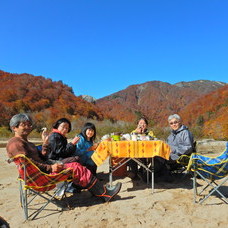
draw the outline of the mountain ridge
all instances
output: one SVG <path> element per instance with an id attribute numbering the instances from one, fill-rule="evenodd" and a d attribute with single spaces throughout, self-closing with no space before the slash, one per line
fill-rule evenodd
<path id="1" fill-rule="evenodd" d="M 116 114 L 115 110 L 118 105 L 118 112 L 125 112 L 126 114 L 124 120 L 128 121 L 132 121 L 138 115 L 144 115 L 152 119 L 156 122 L 165 123 L 165 121 L 159 120 L 161 117 L 165 120 L 168 114 L 177 113 L 188 104 L 192 102 L 197 99 L 204 94 L 206 94 L 219 88 L 226 84 L 222 82 L 217 83 L 217 82 L 206 80 L 198 80 L 196 81 L 180 83 L 184 86 L 179 86 L 175 84 L 171 84 L 166 82 L 156 81 L 151 81 L 140 84 L 133 85 L 129 86 L 125 89 L 112 94 L 103 98 L 97 100 L 96 105 L 101 109 L 107 114 L 108 113 L 113 119 Z"/>
<path id="2" fill-rule="evenodd" d="M 58 118 L 64 116 L 73 120 L 82 117 L 99 120 L 108 119 L 114 121 L 119 121 L 134 122 L 141 116 L 146 116 L 153 126 L 159 126 L 163 127 L 167 126 L 167 118 L 170 114 L 179 113 L 183 116 L 185 121 L 191 126 L 195 126 L 203 123 L 208 128 L 210 123 L 215 126 L 217 120 L 220 125 L 226 126 L 226 117 L 224 116 L 227 111 L 227 107 L 228 103 L 227 98 L 228 84 L 223 82 L 206 80 L 199 80 L 186 82 L 184 81 L 173 84 L 160 81 L 150 81 L 139 84 L 129 85 L 127 88 L 111 94 L 97 100 L 89 95 L 85 95 L 75 96 L 71 87 L 67 86 L 60 81 L 56 82 L 42 76 L 34 76 L 30 74 L 16 74 L 0 71 L 1 88 L 0 101 L 1 114 L 0 119 L 0 126 L 8 126 L 8 121 L 11 116 L 19 112 L 30 112 L 41 126 L 45 126 L 46 123 L 51 124 Z M 207 109 L 207 105 L 209 108 L 212 101 L 217 110 Z M 228 131 L 225 126 L 222 132 L 228 139 Z M 205 134 L 209 134 L 209 131 L 204 128 Z M 206 117 L 212 112 L 213 116 Z M 194 117 L 197 121 L 193 121 Z"/>

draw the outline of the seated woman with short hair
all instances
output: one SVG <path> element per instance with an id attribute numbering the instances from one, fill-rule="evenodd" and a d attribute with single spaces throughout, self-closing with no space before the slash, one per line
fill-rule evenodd
<path id="1" fill-rule="evenodd" d="M 168 136 L 167 141 L 167 142 L 170 146 L 172 151 L 170 155 L 170 159 L 171 161 L 175 161 L 179 159 L 181 155 L 187 155 L 191 154 L 194 150 L 194 139 L 192 134 L 185 125 L 182 124 L 182 120 L 180 116 L 177 114 L 173 114 L 168 117 L 168 121 L 171 128 L 171 134 Z"/>
<path id="2" fill-rule="evenodd" d="M 79 137 L 77 137 L 73 138 L 71 142 L 68 143 L 66 135 L 71 131 L 71 122 L 66 118 L 60 118 L 53 124 L 53 128 L 51 133 L 48 137 L 48 144 L 49 150 L 48 155 L 47 155 L 49 160 L 53 160 L 54 161 L 59 160 L 65 163 L 71 162 L 75 162 L 79 160 L 77 156 L 76 158 L 74 155 L 76 149 L 76 145 L 79 141 Z"/>

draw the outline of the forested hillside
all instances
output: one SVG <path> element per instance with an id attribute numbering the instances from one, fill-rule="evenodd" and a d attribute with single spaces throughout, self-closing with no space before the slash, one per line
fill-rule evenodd
<path id="1" fill-rule="evenodd" d="M 133 123 L 142 115 L 147 117 L 150 123 L 150 127 L 163 129 L 168 126 L 167 118 L 170 114 L 179 113 L 183 118 L 184 122 L 193 129 L 197 135 L 204 137 L 212 137 L 216 139 L 228 139 L 228 86 L 226 83 L 203 80 L 188 82 L 182 82 L 172 85 L 168 83 L 157 81 L 152 81 L 136 85 L 132 85 L 125 89 L 113 94 L 107 96 L 97 101 L 88 95 L 82 96 L 75 96 L 71 87 L 65 85 L 60 81 L 56 82 L 41 76 L 34 76 L 30 74 L 14 74 L 0 71 L 0 108 L 1 112 L 0 119 L 0 127 L 8 126 L 9 120 L 14 114 L 21 112 L 30 113 L 35 121 L 36 128 L 40 128 L 44 126 L 51 126 L 59 117 L 66 117 L 73 121 L 82 118 L 82 122 L 91 119 L 98 121 L 107 120 L 111 123 L 118 121 L 122 121 L 126 123 Z M 111 126 L 107 126 L 107 130 L 112 128 Z"/>
<path id="2" fill-rule="evenodd" d="M 97 103 L 98 107 L 107 115 L 110 117 L 119 119 L 120 118 L 126 121 L 131 121 L 139 116 L 144 115 L 146 116 L 156 125 L 164 126 L 167 125 L 167 117 L 171 114 L 175 113 L 179 113 L 184 110 L 187 105 L 201 97 L 201 96 L 224 86 L 225 83 L 210 81 L 200 80 L 202 81 L 196 81 L 185 83 L 186 82 L 179 83 L 172 85 L 168 83 L 158 81 L 154 81 L 148 82 L 142 84 L 129 86 L 129 87 L 116 93 L 110 95 L 98 100 Z"/>
<path id="3" fill-rule="evenodd" d="M 47 79 L 41 76 L 35 76 L 28 74 L 13 74 L 1 71 L 0 72 L 0 108 L 1 112 L 0 119 L 0 126 L 7 126 L 11 116 L 19 112 L 29 112 L 41 126 L 45 126 L 46 124 L 53 123 L 58 118 L 63 117 L 68 117 L 71 119 L 75 119 L 81 116 L 88 118 L 97 119 L 101 120 L 103 117 L 102 112 L 94 105 L 74 95 L 71 88 L 61 82 L 54 82 L 50 79 Z"/>
<path id="4" fill-rule="evenodd" d="M 190 126 L 200 126 L 203 130 L 203 134 L 210 137 L 223 139 L 224 138 L 228 139 L 228 84 L 219 89 L 203 96 L 198 99 L 187 106 L 180 113 L 186 121 Z"/>

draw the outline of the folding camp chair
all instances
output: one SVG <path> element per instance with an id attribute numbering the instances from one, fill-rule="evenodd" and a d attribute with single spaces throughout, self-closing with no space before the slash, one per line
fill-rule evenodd
<path id="1" fill-rule="evenodd" d="M 57 174 L 47 174 L 43 172 L 28 158 L 24 154 L 20 154 L 8 160 L 8 162 L 14 162 L 17 166 L 19 174 L 18 178 L 19 182 L 20 200 L 21 206 L 24 212 L 24 215 L 26 220 L 30 218 L 35 219 L 40 212 L 44 210 L 46 206 L 50 203 L 52 203 L 63 209 L 59 201 L 66 197 L 65 192 L 67 185 L 68 181 L 72 180 L 68 178 L 72 175 L 70 169 L 66 169 Z M 45 202 L 39 203 L 35 203 L 33 200 L 37 197 L 44 198 Z M 57 184 L 60 187 L 54 192 Z M 61 196 L 61 198 L 57 199 L 58 196 Z"/>
<path id="2" fill-rule="evenodd" d="M 171 165 L 170 166 L 169 171 L 170 169 L 171 173 L 178 174 L 183 174 L 183 173 L 187 174 L 189 172 L 185 172 L 187 171 L 187 167 L 189 163 L 191 156 L 192 155 L 181 155 L 176 161 L 176 163 L 174 163 Z"/>
<path id="3" fill-rule="evenodd" d="M 192 152 L 190 153 L 181 155 L 176 161 L 176 163 L 170 164 L 170 169 L 171 173 L 176 173 L 178 174 L 183 173 L 187 171 L 187 167 L 189 163 L 191 156 L 192 153 L 196 153 L 197 142 L 195 141 L 194 140 L 192 148 Z"/>
<path id="4" fill-rule="evenodd" d="M 196 201 L 196 195 L 201 196 L 205 191 L 207 189 L 211 186 L 211 190 L 208 193 L 204 195 L 204 198 L 203 198 L 198 201 L 199 203 L 203 203 L 206 199 L 214 193 L 218 193 L 221 198 L 224 202 L 228 203 L 228 199 L 227 198 L 221 191 L 221 186 L 225 184 L 228 180 L 228 142 L 227 142 L 225 151 L 223 153 L 216 157 L 211 157 L 205 156 L 198 154 L 192 154 L 188 167 L 188 170 L 193 171 L 194 175 L 193 179 L 194 199 L 195 203 Z M 197 178 L 200 178 L 206 182 L 206 186 L 202 186 L 202 190 L 198 193 L 197 188 Z"/>

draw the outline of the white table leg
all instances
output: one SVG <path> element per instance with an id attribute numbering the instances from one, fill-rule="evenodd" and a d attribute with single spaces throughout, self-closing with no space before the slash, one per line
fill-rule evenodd
<path id="1" fill-rule="evenodd" d="M 154 157 L 152 157 L 151 166 L 151 171 L 152 179 L 151 177 L 152 187 L 152 193 L 154 193 Z"/>

